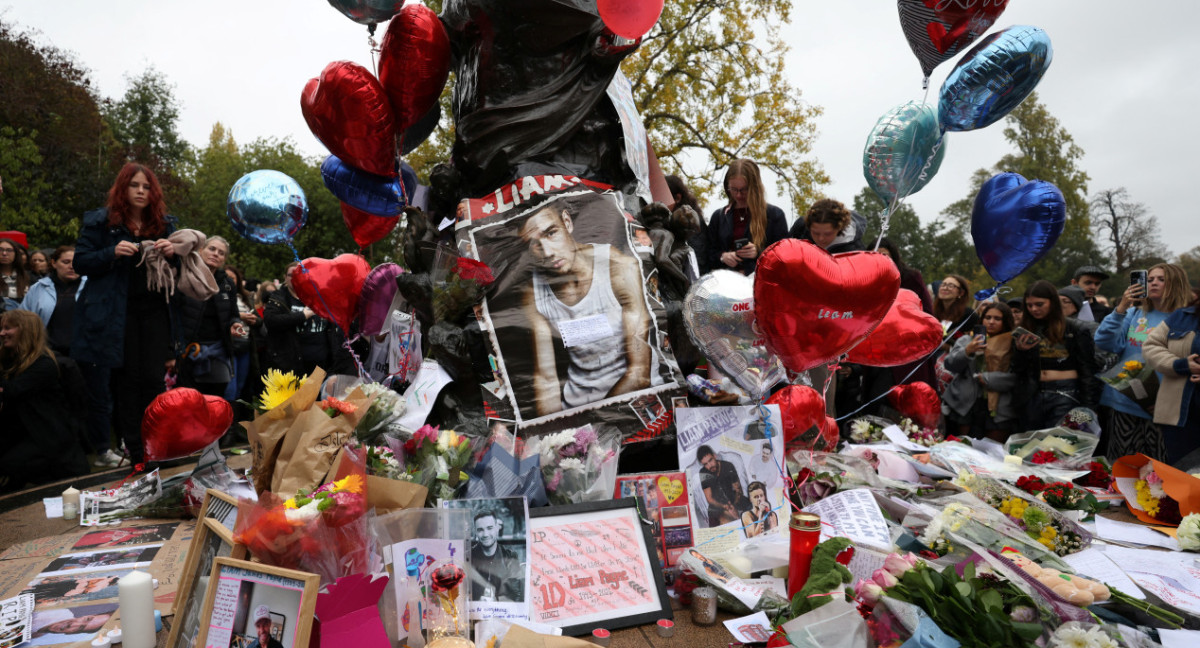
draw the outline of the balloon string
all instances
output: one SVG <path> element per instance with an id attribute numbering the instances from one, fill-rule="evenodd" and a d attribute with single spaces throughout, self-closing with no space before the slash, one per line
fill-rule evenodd
<path id="1" fill-rule="evenodd" d="M 797 486 L 784 466 L 785 462 L 781 463 L 772 448 L 771 456 L 783 480 L 785 496 L 799 511 L 802 505 Z M 772 439 L 775 434 L 774 426 L 770 423 L 770 412 L 766 408 L 763 400 L 759 400 L 756 406 L 759 418 L 764 423 L 764 433 L 767 439 Z"/>
<path id="2" fill-rule="evenodd" d="M 349 331 L 343 330 L 339 323 L 333 322 L 343 333 L 343 339 L 342 346 L 347 350 L 354 361 L 360 380 L 374 382 L 370 375 L 367 373 L 360 359 L 351 346 L 351 341 L 349 338 Z M 326 313 L 332 314 L 332 310 L 324 299 L 320 289 L 310 276 L 308 279 L 313 289 Z M 288 245 L 293 254 L 294 260 L 299 263 L 299 267 L 302 273 L 307 275 L 311 273 L 300 258 L 297 250 L 293 243 L 289 240 Z M 354 336 L 355 340 L 359 336 Z"/>
<path id="3" fill-rule="evenodd" d="M 898 386 L 904 384 L 928 361 L 936 356 L 940 350 L 940 345 L 916 363 L 911 371 L 893 387 L 868 401 L 851 413 L 838 417 L 835 420 L 839 422 L 850 418 L 882 399 L 892 392 Z M 956 326 L 948 331 L 945 338 L 949 338 L 959 331 L 971 318 L 963 318 L 963 320 Z"/>

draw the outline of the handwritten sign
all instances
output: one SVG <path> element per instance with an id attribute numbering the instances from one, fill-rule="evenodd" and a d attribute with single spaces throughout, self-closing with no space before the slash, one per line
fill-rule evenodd
<path id="1" fill-rule="evenodd" d="M 598 314 L 571 320 L 558 321 L 558 326 L 563 342 L 564 347 L 570 348 L 613 337 L 614 333 L 606 314 Z"/>
<path id="2" fill-rule="evenodd" d="M 233 577 L 222 577 L 218 582 L 213 607 L 209 631 L 206 643 L 210 646 L 228 646 L 232 638 L 232 629 L 238 601 L 238 595 L 241 585 L 241 581 Z"/>
<path id="3" fill-rule="evenodd" d="M 561 516 L 531 518 L 530 523 L 530 552 L 532 608 L 531 621 L 558 627 L 573 627 L 604 622 L 602 627 L 614 629 L 622 625 L 614 620 L 644 614 L 659 614 L 664 606 L 660 593 L 657 570 L 652 569 L 645 539 L 636 508 L 631 506 Z"/>
<path id="4" fill-rule="evenodd" d="M 834 494 L 807 507 L 803 510 L 819 515 L 822 519 L 822 535 L 834 537 L 847 537 L 857 544 L 863 544 L 885 551 L 890 551 L 893 544 L 885 520 L 879 507 L 870 491 L 866 489 L 853 489 Z"/>

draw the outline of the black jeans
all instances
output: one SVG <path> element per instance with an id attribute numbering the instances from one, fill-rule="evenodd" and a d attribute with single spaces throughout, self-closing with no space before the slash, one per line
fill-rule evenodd
<path id="1" fill-rule="evenodd" d="M 124 441 L 132 464 L 143 462 L 144 453 L 141 432 L 142 419 L 146 410 L 157 396 L 165 391 L 166 362 L 173 357 L 168 310 L 165 303 L 145 304 L 136 307 L 131 303 L 126 315 L 124 350 L 124 366 L 112 371 L 114 423 L 118 434 Z"/>
<path id="2" fill-rule="evenodd" d="M 1081 406 L 1079 382 L 1076 378 L 1067 380 L 1049 381 L 1040 382 L 1037 389 L 1027 406 L 1026 415 L 1026 430 L 1039 430 L 1055 427 L 1071 409 Z"/>

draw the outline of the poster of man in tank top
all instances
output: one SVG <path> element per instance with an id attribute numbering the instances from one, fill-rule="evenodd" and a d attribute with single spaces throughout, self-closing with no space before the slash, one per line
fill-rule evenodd
<path id="1" fill-rule="evenodd" d="M 648 297 L 649 257 L 634 249 L 629 219 L 611 193 L 598 191 L 569 176 L 540 176 L 521 179 L 483 199 L 466 201 L 467 209 L 457 228 L 460 249 L 468 249 L 491 268 L 496 279 L 485 300 L 481 318 L 491 344 L 489 360 L 508 389 L 502 396 L 485 389 L 484 398 L 501 418 L 514 418 L 524 432 L 553 431 L 578 420 L 613 424 L 628 435 L 667 425 L 670 415 L 662 400 L 682 394 L 681 376 L 662 334 L 665 316 L 661 303 Z"/>

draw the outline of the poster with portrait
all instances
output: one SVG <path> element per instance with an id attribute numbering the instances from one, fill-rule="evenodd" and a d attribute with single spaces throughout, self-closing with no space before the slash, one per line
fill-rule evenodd
<path id="1" fill-rule="evenodd" d="M 479 315 L 490 342 L 489 361 L 499 385 L 484 390 L 484 400 L 496 417 L 515 420 L 524 435 L 556 431 L 586 424 L 615 426 L 626 438 L 654 436 L 668 431 L 672 419 L 671 398 L 684 394 L 683 381 L 664 334 L 666 315 L 661 302 L 653 296 L 651 260 L 635 248 L 632 217 L 623 212 L 612 192 L 599 192 L 568 176 L 525 177 L 485 198 L 465 201 L 456 230 L 460 248 L 490 267 L 496 280 L 489 288 Z"/>
<path id="2" fill-rule="evenodd" d="M 470 588 L 468 608 L 472 621 L 490 618 L 523 619 L 529 618 L 529 564 L 528 541 L 529 515 L 526 498 L 522 497 L 501 497 L 442 501 L 443 507 L 450 509 L 468 509 L 471 513 L 470 565 L 467 571 Z"/>
<path id="3" fill-rule="evenodd" d="M 658 558 L 661 565 L 674 566 L 682 552 L 692 545 L 691 517 L 689 513 L 687 481 L 686 473 L 679 471 L 671 472 L 643 473 L 617 476 L 614 499 L 633 497 L 639 498 L 641 508 L 649 521 L 651 535 L 656 541 Z"/>
<path id="4" fill-rule="evenodd" d="M 57 558 L 44 568 L 43 572 L 48 573 L 72 571 L 93 571 L 106 568 L 143 568 L 149 566 L 154 557 L 162 546 L 162 544 L 88 552 L 82 552 L 65 554 Z"/>
<path id="5" fill-rule="evenodd" d="M 777 405 L 749 406 L 689 407 L 677 411 L 677 440 L 679 467 L 686 474 L 694 545 L 711 554 L 726 552 L 747 539 L 781 533 L 789 512 L 783 496 L 782 466 L 784 462 L 781 415 Z"/>
<path id="6" fill-rule="evenodd" d="M 46 646 L 68 644 L 90 645 L 94 638 L 114 621 L 119 603 L 112 602 L 66 608 L 44 609 L 38 610 L 33 614 L 32 635 L 28 646 Z"/>

